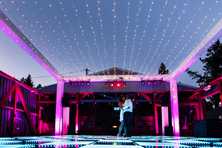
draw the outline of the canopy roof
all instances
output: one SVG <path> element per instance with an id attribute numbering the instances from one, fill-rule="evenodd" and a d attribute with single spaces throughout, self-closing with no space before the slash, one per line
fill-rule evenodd
<path id="1" fill-rule="evenodd" d="M 71 94 L 82 92 L 84 93 L 86 92 L 113 93 L 124 92 L 128 93 L 133 92 L 140 93 L 138 92 L 154 93 L 161 92 L 159 93 L 169 92 L 169 83 L 164 81 L 159 80 L 143 81 L 137 82 L 139 81 L 121 81 L 121 77 L 117 82 L 121 83 L 122 85 L 121 87 L 117 88 L 110 85 L 114 81 L 99 81 L 95 82 L 85 81 L 70 82 L 66 82 L 64 86 L 64 93 Z M 132 74 L 131 75 L 135 76 L 139 74 L 138 72 L 134 72 L 123 69 L 117 67 L 113 67 L 108 69 L 90 74 L 91 75 L 116 75 L 114 74 L 123 76 L 128 72 L 127 76 L 128 75 Z M 181 92 L 194 92 L 197 88 L 193 86 L 184 84 L 179 82 L 178 85 L 178 91 Z M 57 84 L 53 84 L 53 85 L 46 86 L 41 89 L 41 92 L 48 94 L 55 94 L 56 92 Z"/>
<path id="2" fill-rule="evenodd" d="M 42 1 L 34 0 L 23 0 L 19 1 L 13 0 L 0 0 L 0 8 L 2 12 L 0 15 L 0 19 L 3 18 L 7 25 L 13 28 L 17 35 L 21 35 L 22 39 L 34 50 L 34 54 L 38 55 L 38 61 L 42 59 L 41 64 L 46 66 L 49 72 L 53 74 L 55 73 L 61 76 L 70 76 L 70 72 L 74 76 L 80 76 L 84 74 L 84 69 L 88 68 L 92 72 L 97 71 L 111 67 L 120 67 L 141 73 L 145 75 L 156 75 L 161 62 L 164 62 L 172 74 L 176 74 L 185 70 L 189 64 L 202 48 L 206 48 L 219 37 L 219 32 L 221 31 L 222 5 L 222 1 L 218 0 L 185 0 L 181 1 L 175 0 L 163 0 L 159 1 L 155 0 L 114 0 L 110 1 L 94 0 L 69 0 L 65 1 L 59 0 L 46 0 Z M 5 25 L 1 22 L 1 27 Z"/>
<path id="3" fill-rule="evenodd" d="M 91 75 L 137 75 L 140 73 L 136 72 L 130 70 L 124 69 L 117 67 L 113 67 L 108 69 L 107 69 L 97 72 L 90 74 Z"/>
<path id="4" fill-rule="evenodd" d="M 64 88 L 64 93 L 66 94 L 70 94 L 72 95 L 76 93 L 123 93 L 151 93 L 164 93 L 169 92 L 169 85 L 167 82 L 161 81 L 150 81 L 149 83 L 145 83 L 137 82 L 133 81 L 135 82 L 125 82 L 125 86 L 124 87 L 120 89 L 112 88 L 105 82 L 79 82 L 69 82 L 65 83 Z M 189 93 L 190 92 L 194 92 L 197 88 L 192 86 L 181 83 L 178 83 L 178 92 L 180 93 L 185 92 Z M 45 94 L 56 94 L 56 90 L 57 86 L 56 84 L 54 84 L 47 86 L 43 87 L 40 91 Z"/>

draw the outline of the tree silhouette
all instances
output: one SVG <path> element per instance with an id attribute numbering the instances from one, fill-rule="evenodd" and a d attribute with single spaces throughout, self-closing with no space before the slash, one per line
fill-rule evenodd
<path id="1" fill-rule="evenodd" d="M 19 80 L 22 82 L 27 85 L 31 87 L 34 87 L 34 82 L 32 80 L 32 76 L 30 74 L 25 78 L 23 77 Z M 40 84 L 38 84 L 35 88 L 40 89 L 44 87 Z"/>
<path id="2" fill-rule="evenodd" d="M 39 83 L 36 87 L 37 89 L 41 89 L 43 86 L 40 84 Z"/>
<path id="3" fill-rule="evenodd" d="M 168 74 L 169 72 L 169 71 L 166 67 L 164 63 L 161 63 L 158 71 L 158 74 Z"/>
<path id="4" fill-rule="evenodd" d="M 200 58 L 201 63 L 203 64 L 203 69 L 202 67 L 203 73 L 195 72 L 197 71 L 188 70 L 187 72 L 199 85 L 200 86 L 205 86 L 209 84 L 209 82 L 210 82 L 215 79 L 222 75 L 222 45 L 219 40 L 215 42 L 207 51 L 206 57 L 202 58 Z M 220 100 L 218 95 L 216 95 L 206 104 L 211 104 L 208 106 L 212 106 L 214 108 L 218 107 L 219 105 Z"/>
<path id="5" fill-rule="evenodd" d="M 33 83 L 31 75 L 29 74 L 25 79 L 23 76 L 23 79 L 22 77 L 20 81 L 28 85 L 29 86 L 33 87 L 34 85 L 34 83 Z"/>
<path id="6" fill-rule="evenodd" d="M 202 67 L 203 73 L 195 72 L 197 71 L 188 70 L 187 73 L 193 78 L 191 79 L 195 79 L 197 83 L 201 86 L 205 86 L 209 84 L 209 82 L 222 75 L 222 45 L 219 40 L 215 42 L 207 51 L 206 57 L 202 58 L 200 58 L 201 63 L 203 64 L 203 69 Z"/>

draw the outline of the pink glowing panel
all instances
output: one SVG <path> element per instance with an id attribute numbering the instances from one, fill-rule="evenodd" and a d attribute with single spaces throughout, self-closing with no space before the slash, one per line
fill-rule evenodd
<path id="1" fill-rule="evenodd" d="M 63 107 L 63 134 L 68 134 L 69 122 L 70 108 L 71 107 Z"/>
<path id="2" fill-rule="evenodd" d="M 222 33 L 222 20 L 221 18 L 218 22 L 208 33 L 202 40 L 193 50 L 190 54 L 180 65 L 172 74 L 172 78 L 176 78 L 177 77 L 184 72 L 198 60 L 202 53 L 206 50 L 217 40 L 221 37 Z"/>
<path id="3" fill-rule="evenodd" d="M 176 80 L 172 79 L 171 81 L 170 79 L 170 92 L 171 96 L 170 98 L 171 104 L 171 108 L 172 120 L 173 132 L 175 136 L 179 136 L 180 134 L 179 119 L 179 110 L 178 106 L 179 108 L 178 101 L 178 95 L 177 84 Z"/>
<path id="4" fill-rule="evenodd" d="M 7 17 L 0 11 L 0 30 L 2 31 L 17 44 L 30 55 L 34 59 L 50 74 L 56 79 L 60 79 L 61 78 L 57 71 L 49 62 L 34 46 L 29 40 L 25 37 Z"/>
<path id="5" fill-rule="evenodd" d="M 57 87 L 56 102 L 56 108 L 55 123 L 55 135 L 59 135 L 62 134 L 62 99 L 64 91 L 64 81 L 61 81 L 61 80 L 57 82 Z"/>
<path id="6" fill-rule="evenodd" d="M 77 102 L 76 106 L 76 110 L 75 123 L 75 133 L 78 134 L 79 128 L 79 105 Z"/>
<path id="7" fill-rule="evenodd" d="M 168 107 L 167 106 L 163 106 L 161 107 L 162 117 L 162 135 L 165 135 L 165 127 L 169 126 L 168 112 Z"/>

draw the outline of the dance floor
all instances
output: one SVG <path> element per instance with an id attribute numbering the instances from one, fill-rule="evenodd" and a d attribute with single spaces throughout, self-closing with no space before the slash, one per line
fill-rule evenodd
<path id="1" fill-rule="evenodd" d="M 73 135 L 69 135 L 65 136 L 49 136 L 27 137 L 5 137 L 0 138 L 0 148 L 28 148 L 32 147 L 45 148 L 59 148 L 63 147 L 68 148 L 72 147 L 77 148 L 137 148 L 160 147 L 169 147 L 167 148 L 175 147 L 179 147 L 183 148 L 190 147 L 222 147 L 222 138 L 204 138 L 186 137 L 182 137 L 176 138 L 178 137 L 162 136 L 134 136 L 126 138 L 121 137 L 109 136 L 95 136 L 83 135 L 79 136 Z"/>

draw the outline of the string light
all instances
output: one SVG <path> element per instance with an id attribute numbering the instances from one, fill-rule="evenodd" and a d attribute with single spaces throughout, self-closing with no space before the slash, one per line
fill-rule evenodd
<path id="1" fill-rule="evenodd" d="M 139 47 L 140 49 L 142 45 L 145 38 L 146 38 L 147 34 L 148 26 L 151 20 L 150 21 L 152 14 L 152 10 L 151 12 L 152 8 L 152 3 L 153 3 L 151 0 L 151 4 L 149 6 L 145 21 L 146 23 L 142 33 L 142 37 L 140 39 Z M 148 58 L 148 54 L 146 54 L 144 60 L 143 65 L 142 63 L 139 67 L 139 70 L 137 71 L 141 72 L 144 68 L 146 65 L 145 64 Z"/>
<path id="2" fill-rule="evenodd" d="M 114 67 L 116 67 L 117 63 L 117 40 L 116 42 L 117 34 L 116 28 L 117 18 L 117 2 L 118 1 L 114 0 L 112 2 L 112 19 L 113 31 L 112 38 L 113 56 L 112 54 L 113 58 Z"/>
<path id="3" fill-rule="evenodd" d="M 139 29 L 138 20 L 140 16 L 141 10 L 142 12 L 143 1 L 141 0 L 138 2 L 138 6 L 136 7 L 138 7 L 137 11 L 135 15 L 135 26 L 133 30 L 132 45 L 130 52 L 129 59 L 129 69 L 133 69 L 133 64 L 136 65 L 133 63 L 137 63 L 136 62 L 134 59 L 133 61 L 134 57 L 138 54 L 132 54 L 134 53 L 138 53 L 142 51 L 138 51 L 138 48 L 136 52 L 135 51 L 136 41 L 138 29 Z"/>
<path id="4" fill-rule="evenodd" d="M 99 34 L 102 42 L 104 43 L 101 45 L 103 49 L 103 57 L 101 54 L 101 57 L 102 61 L 100 62 L 104 63 L 103 69 L 105 69 L 105 62 L 102 62 L 106 60 L 106 57 L 108 57 L 108 55 L 106 51 L 106 42 L 104 36 L 104 26 L 102 16 L 101 0 L 97 0 L 96 3 L 97 12 L 97 16 L 99 24 L 100 30 L 99 32 L 101 33 Z"/>
<path id="5" fill-rule="evenodd" d="M 210 2 L 202 0 L 197 2 L 186 0 L 183 3 L 175 1 L 165 0 L 160 2 L 155 0 L 149 1 L 142 0 L 136 1 L 131 0 L 121 1 L 113 0 L 109 2 L 98 0 L 73 1 L 70 3 L 60 0 L 53 2 L 49 0 L 41 1 L 33 0 L 35 1 L 22 0 L 20 3 L 14 0 L 6 1 L 0 0 L 0 8 L 12 21 L 29 39 L 58 70 L 61 74 L 70 71 L 76 71 L 76 75 L 84 75 L 81 72 L 85 67 L 95 71 L 111 67 L 114 65 L 118 67 L 140 72 L 146 74 L 156 74 L 159 66 L 160 62 L 164 62 L 172 72 L 178 65 L 192 50 L 207 33 L 210 29 L 222 16 L 222 11 L 220 7 L 222 2 L 218 0 L 214 0 Z M 33 9 L 32 13 L 28 13 L 30 9 Z"/>
<path id="6" fill-rule="evenodd" d="M 90 10 L 90 6 L 86 0 L 85 3 L 86 14 L 88 18 L 88 22 L 89 20 L 88 25 L 90 26 L 88 26 L 90 31 L 91 31 L 92 38 L 92 42 L 91 47 L 87 41 L 87 46 L 89 50 L 89 56 L 90 54 L 90 50 L 94 49 L 93 48 L 94 46 L 96 51 L 96 55 L 97 57 L 101 57 L 100 54 L 100 50 L 97 44 L 97 34 L 94 28 L 94 25 L 92 13 Z M 92 67 L 96 68 L 99 63 L 100 67 L 105 67 L 101 65 L 103 65 L 103 63 L 100 59 L 102 58 L 96 59 L 100 62 L 96 63 L 95 59 L 96 60 L 95 58 L 92 58 L 94 63 L 94 66 Z"/>
<path id="7" fill-rule="evenodd" d="M 127 24 L 126 22 L 126 27 L 123 29 L 125 29 L 124 32 L 124 47 L 123 48 L 124 52 L 122 53 L 124 53 L 123 60 L 123 66 L 125 69 L 127 62 L 127 55 L 128 41 L 128 33 L 130 22 L 130 12 L 129 14 L 130 11 L 131 1 L 128 1 L 127 4 L 127 9 L 126 20 Z"/>
<path id="8" fill-rule="evenodd" d="M 167 42 L 164 46 L 163 48 L 166 48 L 169 44 L 172 37 L 174 37 L 175 34 L 177 30 L 178 24 L 181 20 L 181 19 L 183 16 L 176 16 L 175 14 L 177 11 L 177 6 L 175 5 L 172 7 L 173 11 L 171 11 L 169 16 L 171 17 L 168 17 L 167 22 L 166 28 L 165 30 L 168 30 L 170 27 L 170 19 L 171 21 L 173 16 L 174 17 L 176 18 L 174 23 L 172 24 L 174 25 L 173 30 L 172 30 L 170 35 L 167 38 Z M 163 41 L 165 39 L 161 38 L 159 41 L 157 48 L 156 46 L 157 52 L 156 52 L 157 54 L 154 56 L 152 57 L 158 57 L 163 54 L 158 53 L 158 52 L 160 49 L 162 44 L 164 44 Z M 154 72 L 158 70 L 155 69 L 154 68 L 159 66 L 160 62 L 153 62 L 153 60 L 151 65 L 153 65 L 151 71 L 155 71 Z M 167 63 L 166 61 L 168 60 L 168 56 L 171 55 L 170 49 L 169 51 L 168 49 L 169 54 L 167 56 L 166 60 L 163 61 L 166 63 Z M 165 36 L 164 30 L 164 29 L 163 28 L 163 32 L 161 37 L 163 37 L 163 33 Z M 183 6 L 187 6 L 185 5 L 187 4 L 183 5 Z M 184 10 L 183 8 L 182 11 Z M 181 14 L 183 15 L 183 13 Z"/>

